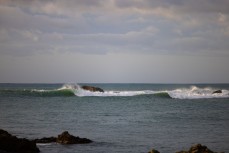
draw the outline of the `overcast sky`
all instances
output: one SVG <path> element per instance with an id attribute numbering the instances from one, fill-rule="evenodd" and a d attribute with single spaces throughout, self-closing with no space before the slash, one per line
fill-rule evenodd
<path id="1" fill-rule="evenodd" d="M 78 83 L 82 82 L 95 83 L 229 83 L 229 0 L 115 0 L 0 0 L 0 82 L 5 83 Z"/>

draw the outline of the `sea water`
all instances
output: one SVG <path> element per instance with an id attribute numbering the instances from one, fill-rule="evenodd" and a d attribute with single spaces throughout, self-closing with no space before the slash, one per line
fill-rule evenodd
<path id="1" fill-rule="evenodd" d="M 158 150 L 162 153 L 174 153 L 181 150 L 187 150 L 193 145 L 199 143 L 208 146 L 211 150 L 229 152 L 229 84 L 199 84 L 195 85 L 191 84 L 87 84 L 105 89 L 105 93 L 87 91 L 80 88 L 80 84 L 0 84 L 0 129 L 6 130 L 12 134 L 22 138 L 32 139 L 46 137 L 56 136 L 66 130 L 73 135 L 93 140 L 93 143 L 76 145 L 62 145 L 54 143 L 46 144 L 37 144 L 42 153 L 108 153 L 145 153 L 154 148 Z M 212 94 L 215 90 L 220 90 L 223 92 Z"/>

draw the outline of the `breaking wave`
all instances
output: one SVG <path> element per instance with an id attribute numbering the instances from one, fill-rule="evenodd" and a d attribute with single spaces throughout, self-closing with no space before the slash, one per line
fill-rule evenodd
<path id="1" fill-rule="evenodd" d="M 167 91 L 170 97 L 178 99 L 194 99 L 215 98 L 229 98 L 229 90 L 221 90 L 210 88 L 211 87 L 205 88 L 199 88 L 195 86 L 191 86 L 190 88 L 186 88 L 178 89 L 170 91 Z M 213 93 L 218 90 L 221 93 Z"/>
<path id="2" fill-rule="evenodd" d="M 229 98 L 229 90 L 224 90 L 222 89 L 220 93 L 213 93 L 218 89 L 208 88 L 199 88 L 195 86 L 191 86 L 190 88 L 181 88 L 173 90 L 156 91 L 150 90 L 125 91 L 113 91 L 113 90 L 101 92 L 93 92 L 86 90 L 82 89 L 79 85 L 75 84 L 66 84 L 61 87 L 61 88 L 49 90 L 43 89 L 22 89 L 24 90 L 16 89 L 10 89 L 0 90 L 0 94 L 3 95 L 7 95 L 34 96 L 50 97 L 61 96 L 71 96 L 86 97 L 90 96 L 99 97 L 122 97 L 135 96 L 148 95 L 152 95 L 155 97 L 169 98 L 180 99 L 194 99 L 213 98 Z"/>
<path id="3" fill-rule="evenodd" d="M 114 91 L 96 92 L 92 92 L 81 89 L 75 91 L 75 95 L 80 96 L 78 97 L 89 96 L 101 96 L 105 97 L 110 96 L 130 96 L 149 95 L 153 95 L 157 97 L 161 97 L 179 99 L 194 99 L 213 98 L 229 98 L 229 90 L 221 90 L 220 89 L 221 93 L 213 93 L 218 89 L 206 88 L 199 88 L 195 86 L 191 86 L 190 88 L 184 88 L 172 90 L 156 91 L 151 90 L 131 91 Z"/>

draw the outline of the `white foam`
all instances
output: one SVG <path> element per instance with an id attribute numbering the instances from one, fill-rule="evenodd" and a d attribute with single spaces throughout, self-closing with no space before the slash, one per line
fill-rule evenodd
<path id="1" fill-rule="evenodd" d="M 199 88 L 195 86 L 191 86 L 190 88 L 181 88 L 173 90 L 159 91 L 148 90 L 130 91 L 112 91 L 97 92 L 93 92 L 86 90 L 82 89 L 78 84 L 65 84 L 64 86 L 56 90 L 71 90 L 76 96 L 80 97 L 93 96 L 100 97 L 119 96 L 134 96 L 151 94 L 168 93 L 168 94 L 171 98 L 180 99 L 194 99 L 213 98 L 229 98 L 229 90 L 222 90 L 221 89 L 222 93 L 214 93 L 213 95 L 213 92 L 217 90 L 209 87 L 205 88 Z"/>
<path id="2" fill-rule="evenodd" d="M 168 91 L 168 93 L 170 96 L 170 97 L 178 99 L 195 99 L 212 98 L 229 98 L 229 91 L 227 90 L 222 90 L 222 93 L 215 93 L 213 94 L 214 91 L 217 91 L 211 88 L 199 88 L 195 86 L 191 86 L 193 87 L 188 88 L 172 90 L 173 91 Z"/>
<path id="3" fill-rule="evenodd" d="M 98 96 L 102 97 L 117 96 L 133 96 L 142 95 L 149 94 L 153 94 L 156 92 L 148 90 L 136 91 L 111 91 L 97 92 L 93 92 L 81 89 L 76 90 L 74 93 L 76 93 L 74 94 L 80 97 L 89 96 Z"/>
<path id="4" fill-rule="evenodd" d="M 74 94 L 75 90 L 81 89 L 79 88 L 81 87 L 77 84 L 64 84 L 61 88 L 48 90 L 49 89 L 32 89 L 31 92 L 40 92 L 41 93 L 52 92 L 65 90 L 69 90 L 73 92 Z"/>

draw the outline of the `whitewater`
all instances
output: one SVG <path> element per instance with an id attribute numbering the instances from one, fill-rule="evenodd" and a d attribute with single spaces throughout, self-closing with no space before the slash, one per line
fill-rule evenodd
<path id="1" fill-rule="evenodd" d="M 171 98 L 180 99 L 189 99 L 220 98 L 229 98 L 229 90 L 216 88 L 208 87 L 201 88 L 196 86 L 191 86 L 188 88 L 181 88 L 170 90 L 106 90 L 103 92 L 94 92 L 82 89 L 79 84 L 65 84 L 61 87 L 56 89 L 49 89 L 51 90 L 43 89 L 4 89 L 0 90 L 0 93 L 12 93 L 28 95 L 45 96 L 70 96 L 85 97 L 89 96 L 102 97 L 113 97 L 117 96 L 124 97 L 133 96 L 150 95 L 154 95 L 154 96 Z M 218 90 L 222 91 L 220 92 L 222 93 L 213 93 Z"/>

